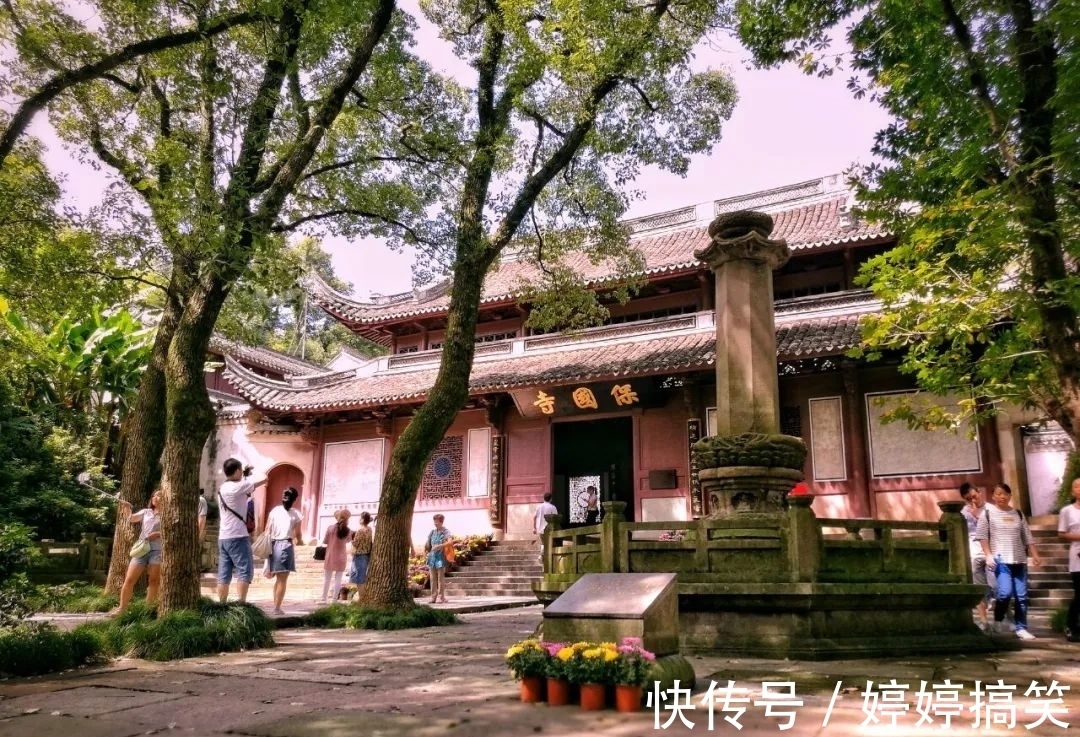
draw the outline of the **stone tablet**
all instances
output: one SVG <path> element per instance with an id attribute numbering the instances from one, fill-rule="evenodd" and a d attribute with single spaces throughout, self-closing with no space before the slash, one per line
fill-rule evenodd
<path id="1" fill-rule="evenodd" d="M 645 647 L 659 655 L 678 652 L 678 592 L 675 573 L 586 573 L 544 611 L 544 639 L 551 641 L 619 641 L 624 637 L 640 637 Z"/>

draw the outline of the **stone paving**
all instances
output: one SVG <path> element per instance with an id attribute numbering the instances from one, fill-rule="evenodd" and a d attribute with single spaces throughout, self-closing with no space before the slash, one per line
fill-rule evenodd
<path id="1" fill-rule="evenodd" d="M 688 727 L 675 712 L 623 714 L 519 703 L 517 689 L 504 667 L 503 654 L 510 643 L 532 634 L 542 618 L 539 606 L 464 613 L 459 626 L 390 632 L 283 629 L 276 633 L 277 648 L 164 663 L 122 659 L 109 666 L 44 677 L 0 682 L 0 734 L 4 737 L 124 737 L 149 734 L 297 737 L 533 735 L 606 735 L 626 737 L 656 733 L 755 735 L 904 735 L 1067 734 L 1049 720 L 1030 730 L 1045 702 L 1023 694 L 1034 681 L 1070 686 L 1053 716 L 1074 731 L 1080 722 L 1080 681 L 1080 647 L 1046 635 L 1019 650 L 987 656 L 805 662 L 692 656 L 699 683 L 689 702 L 697 708 L 680 712 L 694 727 Z M 942 697 L 928 713 L 936 722 L 916 728 L 919 682 L 941 683 L 948 679 L 962 687 L 952 727 L 940 728 L 948 704 Z M 749 691 L 742 716 L 716 708 L 712 728 L 700 699 L 712 679 L 725 686 L 729 679 Z M 887 688 L 873 692 L 900 714 L 895 729 L 886 713 L 869 709 L 881 722 L 866 727 L 866 682 L 887 683 L 893 679 L 908 686 L 901 701 L 889 702 Z M 788 718 L 766 714 L 762 681 L 792 682 L 800 707 L 773 706 L 774 712 L 794 711 L 794 724 L 786 731 L 779 728 Z M 993 686 L 992 715 L 1006 721 L 1014 709 L 1016 724 L 997 723 L 983 730 L 988 711 L 980 709 L 981 724 L 974 728 L 975 681 Z M 1007 702 L 999 685 L 1018 687 Z M 836 702 L 830 707 L 837 681 L 841 683 Z M 742 725 L 741 731 L 723 717 L 729 716 Z"/>

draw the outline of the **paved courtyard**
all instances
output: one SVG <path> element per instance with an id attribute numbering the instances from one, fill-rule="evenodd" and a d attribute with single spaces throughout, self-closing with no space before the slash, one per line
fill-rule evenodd
<path id="1" fill-rule="evenodd" d="M 510 643 L 533 633 L 542 616 L 538 606 L 461 614 L 462 624 L 450 627 L 391 632 L 284 629 L 276 633 L 278 648 L 160 663 L 130 660 L 53 676 L 0 682 L 0 734 L 4 737 L 123 737 L 150 734 L 298 737 L 536 735 L 596 735 L 629 736 L 662 733 L 699 734 L 711 731 L 730 735 L 979 734 L 1069 734 L 1049 717 L 1080 729 L 1080 667 L 1080 647 L 1049 636 L 1024 645 L 1022 650 L 987 656 L 805 662 L 691 657 L 700 681 L 693 695 L 682 700 L 696 708 L 679 712 L 652 713 L 581 712 L 579 708 L 522 704 L 502 662 Z M 717 704 L 711 729 L 702 698 L 711 680 L 745 689 L 725 712 Z M 795 707 L 782 705 L 784 684 L 794 684 Z M 886 685 L 894 681 L 907 688 L 881 688 L 864 697 L 868 681 Z M 1063 686 L 1061 694 L 1028 691 L 1054 681 Z M 918 691 L 923 680 L 936 699 L 919 702 Z M 780 712 L 795 712 L 791 729 L 780 730 L 789 719 Z M 949 729 L 940 728 L 949 712 L 955 713 Z M 922 710 L 932 720 L 916 727 Z M 982 696 L 971 695 L 980 681 Z M 725 716 L 742 725 L 739 731 Z M 947 681 L 960 686 L 940 688 Z"/>

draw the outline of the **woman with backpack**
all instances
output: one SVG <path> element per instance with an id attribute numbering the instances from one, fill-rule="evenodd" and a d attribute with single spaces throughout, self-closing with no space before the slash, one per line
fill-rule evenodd
<path id="1" fill-rule="evenodd" d="M 328 596 L 328 592 L 332 592 L 334 601 L 338 598 L 344 573 L 348 565 L 347 545 L 351 541 L 353 534 L 349 527 L 350 512 L 346 509 L 339 509 L 334 513 L 335 523 L 325 531 L 322 543 L 325 547 L 324 568 L 324 583 L 320 603 L 326 603 Z M 333 590 L 329 589 L 333 578 Z"/>
<path id="2" fill-rule="evenodd" d="M 1015 635 L 1022 640 L 1036 639 L 1027 628 L 1028 590 L 1028 571 L 1027 560 L 1030 555 L 1033 565 L 1039 566 L 1041 562 L 1027 522 L 1022 513 L 1011 507 L 1011 488 L 1005 483 L 998 483 L 994 488 L 990 504 L 985 505 L 983 513 L 978 522 L 974 539 L 980 542 L 988 567 L 992 565 L 996 580 L 994 619 L 994 630 L 999 633 L 1005 631 L 1004 618 L 1011 600 L 1015 599 Z"/>

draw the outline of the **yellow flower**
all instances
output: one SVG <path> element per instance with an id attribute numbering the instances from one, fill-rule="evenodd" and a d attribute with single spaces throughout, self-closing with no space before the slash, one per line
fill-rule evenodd
<path id="1" fill-rule="evenodd" d="M 568 661 L 575 656 L 575 649 L 572 647 L 566 647 L 559 650 L 557 654 L 558 659 L 564 662 Z"/>
<path id="2" fill-rule="evenodd" d="M 514 645 L 509 648 L 506 654 L 507 659 L 508 658 L 521 654 L 525 650 L 519 645 Z"/>
<path id="3" fill-rule="evenodd" d="M 582 652 L 582 656 L 587 659 L 599 659 L 603 657 L 603 651 L 599 648 L 590 648 Z"/>
<path id="4" fill-rule="evenodd" d="M 605 648 L 603 651 L 605 661 L 610 662 L 616 660 L 620 657 L 617 651 Z"/>

